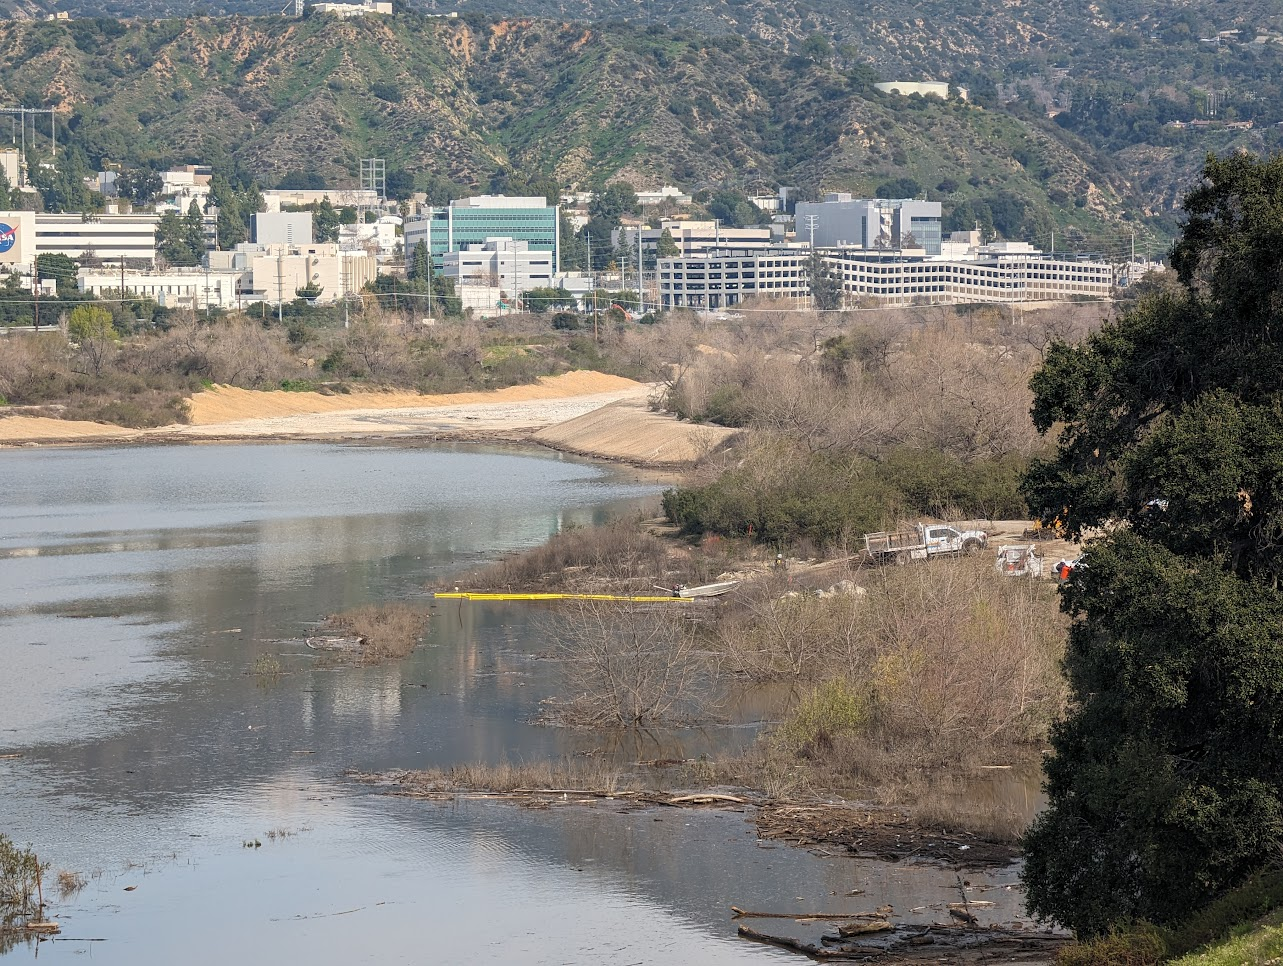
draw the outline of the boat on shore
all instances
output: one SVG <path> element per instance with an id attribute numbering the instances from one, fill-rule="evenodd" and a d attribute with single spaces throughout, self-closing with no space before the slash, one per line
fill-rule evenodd
<path id="1" fill-rule="evenodd" d="M 691 587 L 679 587 L 674 590 L 674 596 L 686 599 L 721 596 L 729 591 L 737 585 L 739 581 L 725 581 Z"/>

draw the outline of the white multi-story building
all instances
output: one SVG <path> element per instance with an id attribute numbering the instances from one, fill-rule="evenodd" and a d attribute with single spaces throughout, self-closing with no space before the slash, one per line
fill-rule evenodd
<path id="1" fill-rule="evenodd" d="M 651 207 L 670 202 L 676 205 L 689 205 L 693 202 L 691 196 L 683 192 L 680 188 L 670 185 L 664 185 L 660 189 L 652 191 L 646 190 L 636 192 L 639 205 L 643 207 Z"/>
<path id="2" fill-rule="evenodd" d="M 493 238 L 479 244 L 470 244 L 457 251 L 447 252 L 443 258 L 442 274 L 446 277 L 471 284 L 493 285 L 496 289 L 510 295 L 522 293 L 535 288 L 555 287 L 556 268 L 553 252 L 530 248 L 527 241 L 506 238 Z"/>
<path id="3" fill-rule="evenodd" d="M 743 248 L 689 256 L 658 259 L 657 266 L 659 304 L 662 309 L 687 308 L 714 309 L 734 305 L 750 297 L 805 299 L 808 295 L 807 266 L 811 251 L 792 248 L 756 249 Z"/>
<path id="4" fill-rule="evenodd" d="M 152 299 L 161 307 L 195 309 L 233 309 L 244 303 L 241 297 L 244 272 L 235 270 L 208 270 L 201 268 L 180 268 L 161 272 L 145 272 L 130 270 L 123 273 L 109 269 L 97 270 L 82 269 L 78 275 L 78 287 L 81 292 L 98 297 L 118 297 L 122 288 L 128 296 Z"/>
<path id="5" fill-rule="evenodd" d="M 318 2 L 312 4 L 311 9 L 319 13 L 331 15 L 343 19 L 373 15 L 391 15 L 393 11 L 392 3 L 385 0 L 365 0 L 361 3 Z"/>
<path id="6" fill-rule="evenodd" d="M 104 261 L 141 260 L 154 263 L 156 255 L 155 231 L 160 217 L 154 214 L 109 214 L 95 215 L 42 213 L 26 211 L 0 212 L 0 224 L 7 225 L 14 233 L 16 244 L 0 254 L 0 262 L 30 263 L 37 255 L 62 254 L 78 261 L 91 254 Z"/>
<path id="7" fill-rule="evenodd" d="M 159 305 L 198 310 L 208 308 L 239 308 L 254 302 L 294 301 L 302 290 L 318 303 L 331 303 L 360 290 L 375 277 L 378 270 L 375 256 L 363 252 L 343 251 L 333 244 L 303 246 L 245 244 L 232 251 L 208 252 L 206 267 L 153 272 L 121 271 L 81 269 L 78 276 L 80 291 L 96 295 L 119 293 L 122 286 L 128 294 L 155 299 Z"/>
<path id="8" fill-rule="evenodd" d="M 328 200 L 334 208 L 368 208 L 373 209 L 381 207 L 382 203 L 378 193 L 371 189 L 327 189 L 276 189 L 262 191 L 266 210 L 270 212 L 278 212 L 288 208 L 302 208 Z"/>
<path id="9" fill-rule="evenodd" d="M 295 299 L 299 290 L 318 292 L 312 299 L 321 303 L 333 302 L 361 289 L 376 277 L 378 270 L 376 257 L 363 251 L 342 251 L 336 243 L 325 243 L 305 246 L 268 245 L 246 252 L 250 270 L 249 291 L 251 301 L 265 301 L 271 304 Z"/>
<path id="10" fill-rule="evenodd" d="M 182 212 L 186 212 L 194 200 L 202 210 L 208 205 L 212 175 L 212 167 L 205 165 L 187 165 L 162 173 L 162 186 L 159 193 L 161 197 L 172 199 L 174 205 Z"/>
<path id="11" fill-rule="evenodd" d="M 1113 269 L 1107 262 L 1048 256 L 1024 243 L 999 243 L 978 248 L 969 260 L 930 259 L 913 252 L 871 252 L 854 250 L 824 253 L 825 264 L 841 279 L 845 293 L 883 305 L 1044 301 L 1063 301 L 1077 298 L 1108 299 L 1113 291 Z"/>
<path id="12" fill-rule="evenodd" d="M 852 300 L 882 305 L 1028 302 L 1110 298 L 1113 290 L 1113 267 L 1102 261 L 1049 256 L 1023 243 L 1001 243 L 980 247 L 966 261 L 928 257 L 922 250 L 867 251 L 858 249 L 821 252 L 823 260 Z M 809 250 L 777 249 L 764 251 L 736 250 L 658 261 L 658 288 L 661 307 L 715 309 L 733 306 L 753 296 L 798 299 L 809 297 Z"/>

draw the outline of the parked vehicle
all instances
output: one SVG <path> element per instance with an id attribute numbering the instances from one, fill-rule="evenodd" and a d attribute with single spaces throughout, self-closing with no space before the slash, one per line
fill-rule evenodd
<path id="1" fill-rule="evenodd" d="M 865 537 L 866 551 L 875 563 L 904 563 L 911 560 L 946 554 L 974 553 L 987 547 L 988 534 L 980 530 L 962 530 L 950 525 L 936 524 L 917 524 L 916 526 L 896 531 L 868 533 Z"/>
<path id="2" fill-rule="evenodd" d="M 996 565 L 998 572 L 1006 576 L 1018 576 L 1041 577 L 1043 570 L 1043 560 L 1034 544 L 1026 545 L 1001 546 L 998 551 Z"/>

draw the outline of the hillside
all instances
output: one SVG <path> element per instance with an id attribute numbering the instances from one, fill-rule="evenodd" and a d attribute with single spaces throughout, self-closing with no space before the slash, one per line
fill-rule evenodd
<path id="1" fill-rule="evenodd" d="M 870 87 L 875 77 L 867 69 L 780 55 L 762 42 L 621 25 L 600 28 L 543 20 L 444 19 L 402 15 L 358 20 L 229 17 L 150 21 L 8 22 L 0 25 L 0 59 L 25 66 L 10 84 L 14 98 L 24 103 L 58 106 L 61 126 L 93 165 L 203 161 L 250 171 L 266 186 L 293 174 L 315 174 L 334 184 L 352 184 L 360 157 L 381 156 L 425 189 L 444 183 L 484 189 L 499 170 L 581 184 L 622 176 L 640 187 L 672 181 L 692 188 L 730 186 L 771 190 L 778 183 L 868 192 L 887 179 L 910 177 L 948 207 L 982 198 L 1007 234 L 1041 237 L 1070 225 L 1090 234 L 1115 227 L 1125 212 L 1145 205 L 1084 141 L 1046 121 L 960 103 L 882 95 Z"/>

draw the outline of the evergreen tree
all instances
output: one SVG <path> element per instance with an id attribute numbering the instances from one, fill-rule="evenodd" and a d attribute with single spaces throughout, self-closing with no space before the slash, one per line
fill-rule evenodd
<path id="1" fill-rule="evenodd" d="M 189 206 L 187 213 L 183 221 L 183 238 L 185 246 L 191 254 L 192 260 L 188 263 L 194 265 L 199 263 L 206 250 L 204 220 L 202 211 L 197 201 L 193 199 Z"/>
<path id="2" fill-rule="evenodd" d="M 813 307 L 820 310 L 833 310 L 841 308 L 843 296 L 841 281 L 818 252 L 813 252 L 808 263 L 808 279 Z"/>
<path id="3" fill-rule="evenodd" d="M 1054 754 L 1045 763 L 1048 806 L 1026 834 L 1024 875 L 1030 911 L 1090 935 L 1136 919 L 1172 924 L 1276 858 L 1283 842 L 1283 687 L 1283 346 L 1277 337 L 1283 281 L 1283 154 L 1264 162 L 1239 155 L 1206 161 L 1202 182 L 1183 201 L 1188 220 L 1171 257 L 1181 289 L 1153 294 L 1077 346 L 1054 344 L 1033 380 L 1035 425 L 1043 432 L 1062 425 L 1055 457 L 1034 461 L 1023 486 L 1026 498 L 1047 522 L 1059 516 L 1073 536 L 1104 526 L 1108 534 L 1092 542 L 1064 592 L 1064 607 L 1073 617 L 1065 665 L 1074 700 L 1069 716 L 1053 731 Z"/>
<path id="4" fill-rule="evenodd" d="M 560 220 L 559 231 L 560 263 L 562 271 L 578 271 L 582 272 L 588 270 L 587 246 L 583 235 L 575 230 L 572 224 L 563 213 Z"/>
<path id="5" fill-rule="evenodd" d="M 339 235 L 339 218 L 338 214 L 327 197 L 313 207 L 313 227 L 314 241 L 318 243 L 331 242 L 337 242 Z"/>
<path id="6" fill-rule="evenodd" d="M 411 264 L 407 277 L 412 280 L 430 283 L 432 278 L 432 265 L 426 242 L 420 240 L 416 245 L 412 253 Z"/>

